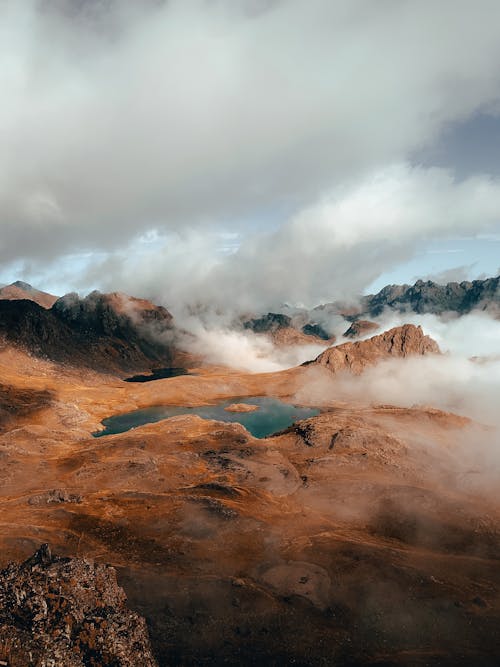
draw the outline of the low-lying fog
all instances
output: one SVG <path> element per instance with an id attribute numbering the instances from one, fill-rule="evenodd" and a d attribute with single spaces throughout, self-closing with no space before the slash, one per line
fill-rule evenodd
<path id="1" fill-rule="evenodd" d="M 329 398 L 345 399 L 349 398 L 378 403 L 389 403 L 400 406 L 428 405 L 463 414 L 486 423 L 499 422 L 498 400 L 500 396 L 500 321 L 482 312 L 475 312 L 461 317 L 441 317 L 429 315 L 387 313 L 375 320 L 381 325 L 378 333 L 405 323 L 421 324 L 424 332 L 436 340 L 443 354 L 401 359 L 390 359 L 366 370 L 361 377 L 345 373 L 333 376 L 323 373 L 319 377 L 311 370 L 311 379 L 303 389 L 300 397 L 309 403 L 322 402 Z M 190 330 L 196 336 L 188 344 L 190 351 L 203 355 L 207 361 L 250 372 L 272 372 L 295 366 L 314 358 L 325 349 L 326 345 L 301 345 L 282 347 L 274 345 L 269 337 L 246 330 L 239 331 L 226 325 L 202 325 L 199 320 L 190 320 Z M 336 320 L 337 345 L 347 341 L 340 334 L 350 326 L 348 322 Z"/>

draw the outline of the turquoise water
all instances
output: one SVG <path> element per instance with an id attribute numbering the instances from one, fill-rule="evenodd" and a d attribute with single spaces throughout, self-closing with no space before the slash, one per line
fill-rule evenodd
<path id="1" fill-rule="evenodd" d="M 294 406 L 271 397 L 253 397 L 251 398 L 225 400 L 214 405 L 198 407 L 156 406 L 106 418 L 102 422 L 105 430 L 94 433 L 94 437 L 100 437 L 124 432 L 143 424 L 155 422 L 179 415 L 188 415 L 193 414 L 206 419 L 241 423 L 254 437 L 263 438 L 286 428 L 298 420 L 307 418 L 319 414 L 318 409 Z M 228 412 L 224 408 L 233 403 L 245 403 L 259 406 L 259 410 L 253 412 L 243 413 Z"/>

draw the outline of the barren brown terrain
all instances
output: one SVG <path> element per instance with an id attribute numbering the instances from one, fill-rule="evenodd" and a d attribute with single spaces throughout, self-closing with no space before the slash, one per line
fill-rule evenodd
<path id="1" fill-rule="evenodd" d="M 482 429 L 465 418 L 431 409 L 346 404 L 325 397 L 320 415 L 298 423 L 274 437 L 257 440 L 240 425 L 205 420 L 195 416 L 180 416 L 100 439 L 91 436 L 106 416 L 155 405 L 197 406 L 228 398 L 270 395 L 292 402 L 300 388 L 332 373 L 320 363 L 269 374 L 244 374 L 224 368 L 201 367 L 193 374 L 139 384 L 125 383 L 121 377 L 49 362 L 7 345 L 0 353 L 2 390 L 0 566 L 25 558 L 46 541 L 58 555 L 84 557 L 115 566 L 132 608 L 147 619 L 155 654 L 161 665 L 233 664 L 238 665 L 497 665 L 500 655 L 500 512 L 480 482 L 482 469 L 470 469 L 461 459 L 460 443 L 466 433 L 478 438 Z"/>

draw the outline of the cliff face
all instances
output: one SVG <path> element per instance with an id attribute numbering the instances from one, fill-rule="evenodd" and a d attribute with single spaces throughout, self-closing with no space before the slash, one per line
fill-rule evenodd
<path id="1" fill-rule="evenodd" d="M 12 301 L 0 301 L 0 334 L 9 342 L 22 347 L 35 355 L 52 360 L 101 370 L 117 372 L 148 368 L 154 365 L 170 366 L 175 355 L 173 320 L 168 310 L 144 300 L 136 299 L 119 294 L 104 294 L 95 291 L 82 300 L 75 294 L 69 294 L 57 300 L 49 311 L 30 300 Z"/>
<path id="2" fill-rule="evenodd" d="M 45 544 L 29 559 L 21 564 L 12 564 L 0 573 L 0 664 L 6 664 L 10 667 L 43 667 L 47 665 L 56 665 L 68 667 L 100 666 L 105 667 L 133 667 L 140 665 L 156 667 L 157 663 L 152 654 L 146 624 L 143 618 L 127 608 L 125 592 L 118 586 L 114 568 L 83 559 L 53 557 Z"/>
<path id="3" fill-rule="evenodd" d="M 394 328 L 367 340 L 353 343 L 346 343 L 327 349 L 312 362 L 324 366 L 334 373 L 344 370 L 348 370 L 356 374 L 361 373 L 367 366 L 371 366 L 384 359 L 394 357 L 406 357 L 412 355 L 422 355 L 430 353 L 439 353 L 439 348 L 436 342 L 428 336 L 424 335 L 420 326 L 408 324 L 403 326 Z"/>
<path id="4" fill-rule="evenodd" d="M 325 314 L 340 316 L 350 322 L 357 322 L 364 318 L 379 317 L 385 309 L 401 313 L 410 312 L 421 314 L 435 314 L 452 313 L 463 315 L 475 310 L 486 311 L 495 317 L 500 317 L 500 276 L 472 281 L 452 282 L 442 285 L 429 280 L 419 280 L 413 285 L 387 285 L 377 293 L 361 297 L 356 304 L 350 306 L 339 301 L 322 304 L 313 309 L 307 316 L 314 319 Z"/>

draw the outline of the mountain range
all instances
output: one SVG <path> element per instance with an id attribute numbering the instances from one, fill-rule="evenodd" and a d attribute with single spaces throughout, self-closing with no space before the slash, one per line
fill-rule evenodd
<path id="1" fill-rule="evenodd" d="M 500 317 L 500 276 L 473 281 L 453 282 L 441 285 L 429 280 L 419 280 L 413 285 L 388 285 L 375 294 L 361 296 L 355 303 L 346 303 L 339 301 L 321 304 L 310 310 L 284 308 L 284 312 L 271 312 L 245 320 L 243 326 L 257 333 L 271 333 L 275 337 L 278 330 L 294 329 L 310 337 L 309 343 L 316 339 L 333 341 L 335 337 L 329 329 L 331 316 L 344 319 L 346 323 L 346 329 L 341 336 L 348 338 L 355 338 L 369 334 L 377 329 L 378 325 L 368 320 L 392 312 L 401 314 L 408 313 L 462 316 L 475 310 L 488 312 L 492 317 Z"/>

